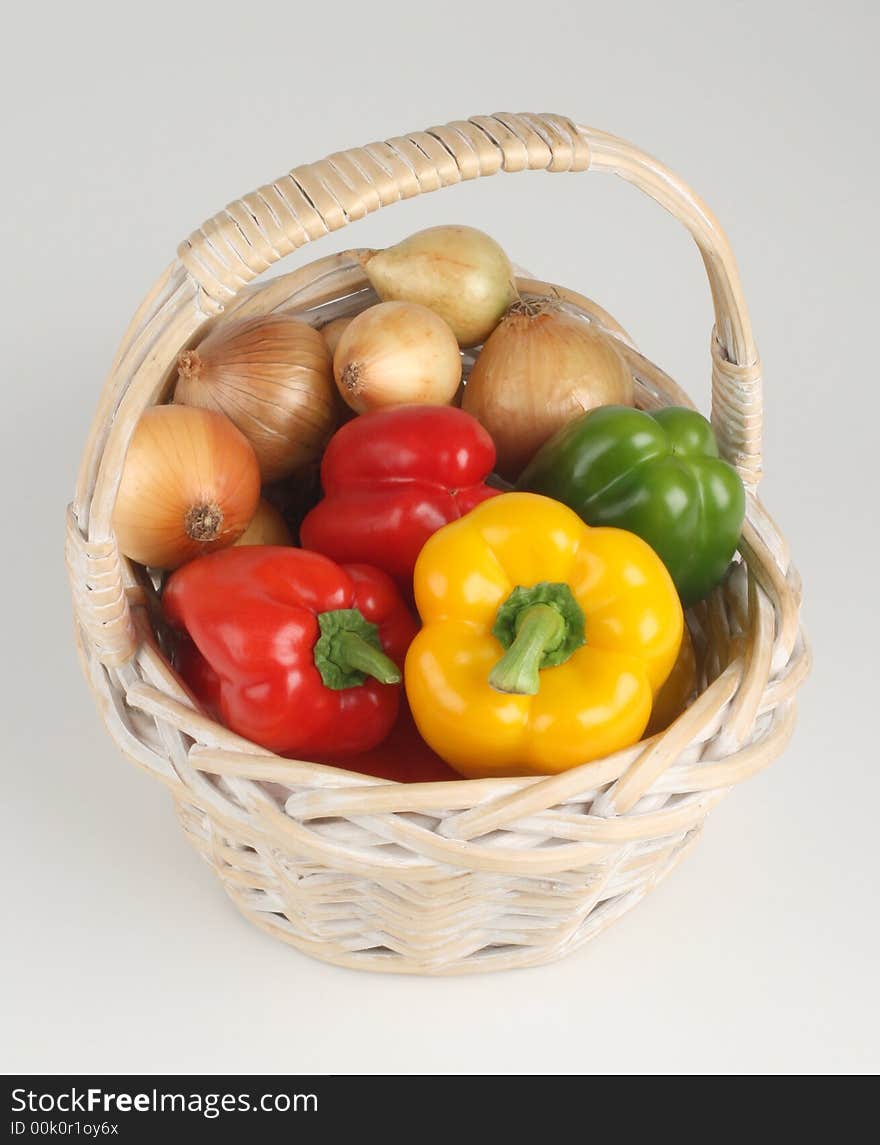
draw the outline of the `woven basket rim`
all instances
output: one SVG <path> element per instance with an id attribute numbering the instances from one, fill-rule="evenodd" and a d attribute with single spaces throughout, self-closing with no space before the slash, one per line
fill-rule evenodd
<path id="1" fill-rule="evenodd" d="M 511 796 L 553 778 L 564 790 L 588 790 L 595 786 L 594 775 L 602 785 L 609 783 L 608 774 L 613 771 L 617 779 L 641 753 L 663 742 L 669 727 L 630 746 L 559 773 L 485 776 L 475 780 L 462 777 L 411 783 L 351 770 L 342 765 L 278 755 L 231 732 L 206 714 L 203 716 L 241 751 L 242 761 L 271 760 L 278 772 L 295 765 L 301 773 L 309 772 L 317 785 L 399 788 L 404 808 L 415 801 L 421 805 L 428 794 L 438 790 L 438 803 L 477 807 L 499 795 Z M 353 248 L 316 260 L 295 271 L 258 282 L 245 289 L 223 312 L 201 327 L 194 341 L 205 336 L 210 329 L 257 315 L 282 310 L 320 327 L 335 317 L 352 315 L 375 301 L 359 257 L 363 248 Z M 517 286 L 525 295 L 558 299 L 570 311 L 614 338 L 633 370 L 651 369 L 654 381 L 674 389 L 677 401 L 694 408 L 690 398 L 663 372 L 638 351 L 628 334 L 611 315 L 585 296 L 561 285 L 518 275 Z M 298 310 L 288 305 L 290 295 L 302 293 L 304 276 L 319 287 L 317 305 Z M 327 298 L 321 287 L 326 277 L 340 274 L 346 273 L 347 289 L 340 298 Z M 196 763 L 205 762 L 205 773 L 210 773 L 211 751 L 203 751 L 196 743 L 190 756 Z M 420 799 L 407 794 L 414 787 L 425 795 Z M 754 515 L 754 502 L 750 500 L 746 516 Z M 739 551 L 733 568 L 743 560 Z M 230 741 L 225 752 L 237 750 Z M 649 408 L 651 403 L 639 402 L 640 408 Z M 122 557 L 123 564 L 131 569 L 131 562 Z M 174 672 L 183 691 L 187 687 Z"/>

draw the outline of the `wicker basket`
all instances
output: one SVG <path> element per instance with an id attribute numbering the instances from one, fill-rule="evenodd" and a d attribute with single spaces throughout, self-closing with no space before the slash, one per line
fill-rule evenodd
<path id="1" fill-rule="evenodd" d="M 737 783 L 769 764 L 783 748 L 793 728 L 796 690 L 809 670 L 809 651 L 799 623 L 800 584 L 783 539 L 755 495 L 761 467 L 761 375 L 735 264 L 725 236 L 703 203 L 665 167 L 619 139 L 554 115 L 498 114 L 440 127 L 338 154 L 289 174 L 232 204 L 189 237 L 131 322 L 106 383 L 68 515 L 67 554 L 83 665 L 112 735 L 124 753 L 169 786 L 187 837 L 215 870 L 236 906 L 256 925 L 313 956 L 352 967 L 433 974 L 520 967 L 552 961 L 585 942 L 638 902 L 696 841 L 707 813 Z M 712 341 L 712 419 L 722 449 L 746 481 L 748 510 L 739 556 L 724 584 L 687 616 L 699 661 L 700 695 L 665 733 L 601 760 L 549 777 L 400 784 L 315 764 L 277 758 L 202 715 L 161 651 L 154 585 L 118 553 L 110 521 L 125 450 L 141 411 L 167 396 L 178 351 L 229 317 L 292 310 L 316 325 L 375 301 L 353 254 L 337 254 L 256 288 L 248 284 L 283 255 L 388 203 L 480 176 L 524 170 L 613 172 L 649 194 L 688 227 L 703 256 L 716 312 Z M 531 294 L 560 294 L 568 307 L 615 336 L 632 370 L 642 408 L 692 403 L 672 380 L 640 354 L 617 324 L 586 298 L 525 278 L 519 285 Z"/>

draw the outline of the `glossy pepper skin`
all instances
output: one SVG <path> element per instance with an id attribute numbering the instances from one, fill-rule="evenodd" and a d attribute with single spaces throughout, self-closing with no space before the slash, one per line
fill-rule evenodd
<path id="1" fill-rule="evenodd" d="M 285 755 L 340 758 L 374 748 L 393 727 L 400 703 L 400 665 L 417 626 L 388 575 L 365 566 L 339 566 L 322 555 L 288 547 L 254 546 L 226 549 L 192 561 L 171 575 L 162 597 L 168 621 L 185 634 L 175 663 L 197 698 L 231 730 L 272 751 Z"/>
<path id="2" fill-rule="evenodd" d="M 470 415 L 455 407 L 410 405 L 365 413 L 342 426 L 329 442 L 322 461 L 321 476 L 325 497 L 304 519 L 300 533 L 302 546 L 325 554 L 340 562 L 361 561 L 387 572 L 408 590 L 417 556 L 426 540 L 440 527 L 464 515 L 477 504 L 499 492 L 483 484 L 495 464 L 495 447 L 487 431 Z"/>
<path id="3" fill-rule="evenodd" d="M 424 626 L 409 648 L 405 669 L 406 691 L 415 721 L 425 741 L 457 771 L 469 777 L 547 773 L 565 770 L 637 742 L 646 728 L 654 699 L 674 665 L 682 639 L 683 615 L 677 592 L 662 562 L 649 546 L 634 534 L 611 528 L 590 528 L 561 503 L 530 493 L 508 493 L 491 500 L 435 534 L 424 547 L 415 568 L 415 597 Z"/>
<path id="4" fill-rule="evenodd" d="M 517 487 L 556 498 L 577 512 L 589 525 L 608 525 L 630 530 L 646 540 L 664 561 L 686 606 L 701 600 L 723 579 L 739 540 L 745 512 L 745 497 L 742 482 L 735 469 L 720 458 L 714 434 L 708 421 L 697 412 L 676 406 L 649 413 L 622 406 L 605 406 L 592 411 L 563 428 L 540 449 L 521 476 Z"/>

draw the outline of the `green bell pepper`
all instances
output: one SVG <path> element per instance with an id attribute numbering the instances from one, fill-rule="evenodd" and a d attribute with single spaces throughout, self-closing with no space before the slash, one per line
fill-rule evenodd
<path id="1" fill-rule="evenodd" d="M 650 413 L 623 406 L 605 406 L 594 409 L 564 427 L 540 449 L 519 478 L 518 488 L 547 495 L 568 505 L 589 525 L 621 527 L 639 535 L 652 546 L 666 565 L 686 606 L 702 599 L 722 580 L 737 546 L 745 514 L 745 493 L 737 470 L 721 459 L 710 423 L 696 411 L 674 406 Z"/>

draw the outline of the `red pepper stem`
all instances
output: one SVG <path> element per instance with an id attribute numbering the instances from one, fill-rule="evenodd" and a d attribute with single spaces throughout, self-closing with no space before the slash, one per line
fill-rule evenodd
<path id="1" fill-rule="evenodd" d="M 338 633 L 335 641 L 334 654 L 337 665 L 344 670 L 358 670 L 384 684 L 395 684 L 400 682 L 401 676 L 400 671 L 394 663 L 387 655 L 354 632 L 348 631 Z"/>
<path id="2" fill-rule="evenodd" d="M 525 608 L 517 619 L 516 636 L 504 655 L 494 667 L 489 676 L 490 686 L 498 692 L 522 695 L 536 695 L 539 690 L 539 670 L 546 652 L 558 646 L 565 635 L 566 623 L 559 611 L 550 604 L 538 603 Z"/>
<path id="3" fill-rule="evenodd" d="M 400 683 L 401 674 L 395 663 L 382 650 L 378 627 L 367 621 L 358 609 L 337 609 L 318 614 L 318 623 L 321 634 L 314 647 L 314 662 L 325 686 L 335 691 L 362 685 L 369 676 L 384 684 Z"/>

